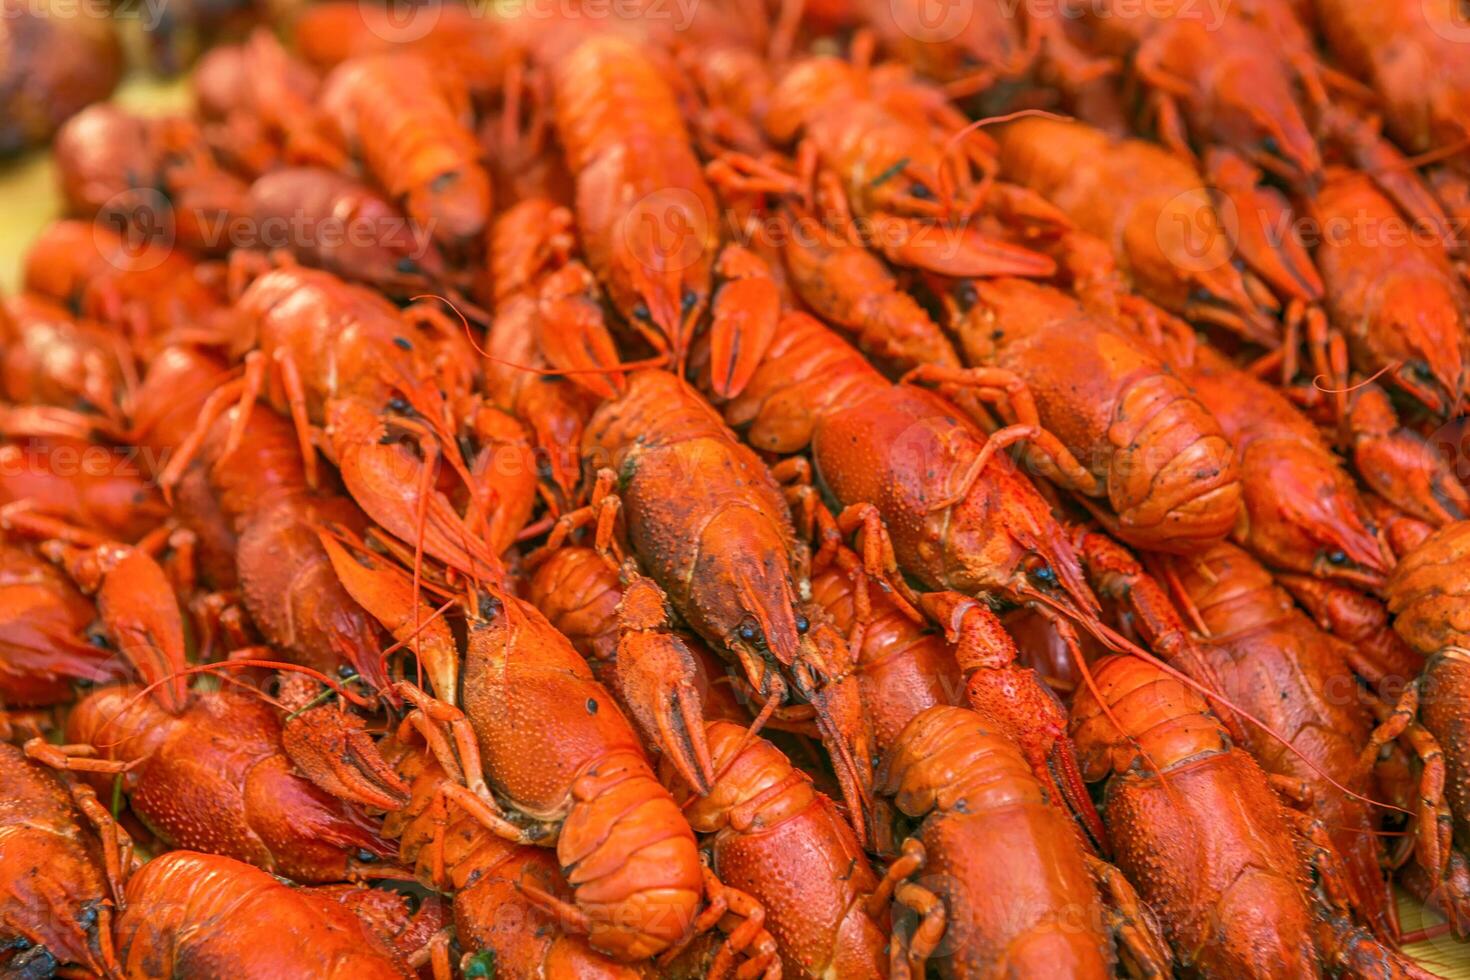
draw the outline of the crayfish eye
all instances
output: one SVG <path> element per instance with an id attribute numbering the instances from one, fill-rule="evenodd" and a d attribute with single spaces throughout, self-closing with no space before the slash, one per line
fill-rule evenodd
<path id="1" fill-rule="evenodd" d="M 357 860 L 363 863 L 373 863 L 377 861 L 376 855 L 364 849 L 359 849 L 356 856 Z"/>
<path id="2" fill-rule="evenodd" d="M 810 627 L 809 620 L 805 616 L 798 614 L 795 619 L 795 625 L 798 633 L 803 634 L 807 633 Z"/>
<path id="3" fill-rule="evenodd" d="M 741 641 L 757 645 L 762 643 L 763 637 L 758 623 L 753 618 L 747 617 L 737 627 L 736 634 Z"/>
<path id="4" fill-rule="evenodd" d="M 681 301 L 682 312 L 686 315 L 693 310 L 698 301 L 697 294 L 690 288 L 686 287 L 682 292 Z"/>
<path id="5" fill-rule="evenodd" d="M 1337 566 L 1341 566 L 1347 564 L 1348 558 L 1346 554 L 1340 550 L 1335 550 L 1326 554 L 1326 559 L 1329 563 Z"/>
<path id="6" fill-rule="evenodd" d="M 412 258 L 405 256 L 398 259 L 395 267 L 397 272 L 407 275 L 413 274 L 418 271 L 418 265 Z"/>
<path id="7" fill-rule="evenodd" d="M 633 317 L 640 320 L 648 321 L 651 316 L 649 309 L 646 304 L 639 302 L 633 307 L 632 312 Z"/>
<path id="8" fill-rule="evenodd" d="M 1054 585 L 1057 580 L 1056 574 L 1050 565 L 1043 564 L 1028 571 L 1028 575 L 1033 581 L 1039 585 L 1048 587 Z"/>
<path id="9" fill-rule="evenodd" d="M 934 194 L 928 186 L 920 183 L 915 183 L 910 189 L 910 196 L 919 200 L 933 200 Z"/>
<path id="10" fill-rule="evenodd" d="M 978 300 L 978 293 L 973 283 L 967 281 L 960 284 L 956 290 L 955 295 L 962 308 L 967 310 L 973 307 Z"/>
<path id="11" fill-rule="evenodd" d="M 345 680 L 353 678 L 357 676 L 357 671 L 350 665 L 344 664 L 339 666 L 338 671 L 339 677 Z"/>

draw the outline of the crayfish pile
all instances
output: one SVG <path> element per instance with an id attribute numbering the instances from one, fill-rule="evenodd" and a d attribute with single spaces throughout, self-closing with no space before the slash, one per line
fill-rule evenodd
<path id="1" fill-rule="evenodd" d="M 160 118 L 98 102 L 68 120 L 51 146 L 68 214 L 40 233 L 0 317 L 0 698 L 0 972 L 21 977 L 1170 977 L 1432 976 L 1404 951 L 1396 888 L 1430 908 L 1436 935 L 1470 936 L 1470 496 L 1462 457 L 1470 318 L 1470 63 L 1452 0 L 970 4 L 936 27 L 919 0 L 535 7 L 510 20 L 450 4 L 393 12 L 348 2 L 310 7 L 283 40 L 266 30 L 206 54 L 192 78 L 194 110 Z"/>

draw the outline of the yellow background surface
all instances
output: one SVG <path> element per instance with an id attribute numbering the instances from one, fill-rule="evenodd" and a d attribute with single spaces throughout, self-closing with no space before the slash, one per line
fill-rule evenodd
<path id="1" fill-rule="evenodd" d="M 34 154 L 0 168 L 0 289 L 12 291 L 18 288 L 21 260 L 30 241 L 42 227 L 60 213 L 60 203 L 50 158 L 44 154 Z M 136 76 L 124 83 L 114 97 L 119 103 L 136 110 L 161 113 L 186 110 L 190 103 L 187 83 L 183 80 L 166 83 Z M 1446 937 L 1410 946 L 1407 951 L 1419 958 L 1426 968 L 1454 980 L 1470 980 L 1470 946 Z M 1404 931 L 1412 931 L 1427 923 L 1422 911 L 1412 902 L 1406 899 L 1400 903 Z"/>
<path id="2" fill-rule="evenodd" d="M 19 287 L 21 260 L 28 245 L 42 227 L 60 213 L 61 204 L 49 155 L 36 153 L 0 167 L 0 288 L 11 292 Z M 139 111 L 162 113 L 187 110 L 191 103 L 187 82 L 183 80 L 165 83 L 141 76 L 135 76 L 123 82 L 113 99 L 120 104 Z"/>

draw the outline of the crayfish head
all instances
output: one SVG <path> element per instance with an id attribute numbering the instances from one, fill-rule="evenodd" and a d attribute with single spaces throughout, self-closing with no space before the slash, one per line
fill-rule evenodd
<path id="1" fill-rule="evenodd" d="M 659 353 L 667 354 L 677 363 L 686 355 L 690 330 L 707 304 L 709 297 L 708 283 L 687 282 L 678 270 L 660 270 L 629 256 L 623 270 L 623 278 L 630 288 L 613 290 L 614 300 L 623 299 L 617 305 L 625 320 Z M 652 250 L 654 246 L 644 246 L 634 251 Z"/>
<path id="2" fill-rule="evenodd" d="M 1025 603 L 1037 602 L 1059 610 L 1080 622 L 1097 621 L 1102 608 L 1086 580 L 1081 563 L 1071 542 L 1059 524 L 1050 520 L 1037 531 L 1027 527 L 1012 531 L 1022 551 L 1022 558 L 1012 573 L 1009 589 L 1011 599 Z"/>
<path id="3" fill-rule="evenodd" d="M 1203 52 L 1224 50 L 1222 44 L 1235 53 L 1213 69 L 1207 92 L 1200 93 L 1208 104 L 1210 142 L 1231 145 L 1248 154 L 1263 168 L 1282 177 L 1295 190 L 1311 196 L 1324 175 L 1320 148 L 1300 109 L 1297 85 L 1288 64 L 1264 28 L 1243 18 L 1233 18 L 1213 27 L 1198 21 L 1178 25 L 1166 47 L 1163 68 L 1202 82 L 1197 63 Z"/>
<path id="4" fill-rule="evenodd" d="M 978 481 L 966 498 L 949 510 L 947 544 L 949 571 L 930 585 L 973 595 L 991 596 L 994 601 L 1049 609 L 1079 624 L 1111 647 L 1112 641 L 1101 623 L 1101 607 L 1086 578 L 1075 546 L 1040 494 L 1014 470 L 1014 465 L 1003 457 L 988 462 L 985 481 Z"/>
<path id="5" fill-rule="evenodd" d="M 1380 586 L 1394 561 L 1375 533 L 1356 489 L 1337 469 L 1326 469 L 1309 459 L 1296 466 L 1290 459 L 1278 458 L 1270 471 L 1243 481 L 1246 506 L 1237 536 L 1272 566 L 1370 588 Z M 1274 481 L 1264 486 L 1255 479 Z"/>
<path id="6" fill-rule="evenodd" d="M 492 190 L 488 174 L 477 164 L 444 171 L 414 186 L 407 195 L 406 210 L 416 221 L 423 222 L 435 239 L 446 244 L 457 244 L 478 236 L 484 230 L 491 211 Z"/>
<path id="7" fill-rule="evenodd" d="M 668 183 L 647 193 L 622 213 L 613 229 L 606 283 L 615 306 L 633 328 L 660 353 L 668 353 L 679 368 L 687 355 L 691 333 L 709 305 L 718 239 L 717 223 L 720 212 L 697 161 L 690 155 L 653 148 L 644 163 Z M 635 189 L 649 186 L 647 177 L 634 177 Z"/>
<path id="8" fill-rule="evenodd" d="M 709 590 L 710 600 L 724 606 L 721 621 L 734 624 L 724 635 L 725 645 L 740 656 L 743 663 L 751 664 L 760 661 L 788 668 L 798 659 L 803 635 L 808 629 L 809 620 L 796 614 L 795 607 L 798 598 L 783 556 L 756 557 L 738 553 L 717 556 L 727 561 L 724 567 L 729 587 Z M 710 525 L 704 536 L 705 541 L 712 541 L 711 532 L 730 531 L 736 520 L 744 520 L 743 516 L 732 514 Z M 758 685 L 760 678 L 751 675 L 748 680 Z"/>
<path id="9" fill-rule="evenodd" d="M 1441 417 L 1455 414 L 1464 396 L 1467 354 L 1462 325 L 1470 308 L 1458 286 L 1442 275 L 1398 275 L 1382 287 L 1376 316 L 1371 319 L 1364 346 L 1371 365 L 1398 364 L 1387 376 L 1395 386 Z"/>

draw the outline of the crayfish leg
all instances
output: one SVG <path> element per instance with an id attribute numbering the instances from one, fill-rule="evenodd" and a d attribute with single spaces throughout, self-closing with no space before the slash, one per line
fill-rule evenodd
<path id="1" fill-rule="evenodd" d="M 738 924 L 726 928 L 727 934 L 707 972 L 708 977 L 724 977 L 733 973 L 736 956 L 744 955 L 748 958 L 740 967 L 737 977 L 761 977 L 765 980 L 779 980 L 782 975 L 781 962 L 774 938 L 765 927 L 765 910 L 755 898 L 745 892 L 724 884 L 706 864 L 702 865 L 707 905 L 696 920 L 694 926 L 685 942 L 677 944 L 658 958 L 661 966 L 674 961 L 696 938 L 732 916 L 738 919 Z"/>
<path id="2" fill-rule="evenodd" d="M 1136 977 L 1167 977 L 1173 974 L 1173 955 L 1156 921 L 1131 884 L 1118 868 L 1090 854 L 1083 854 L 1095 881 L 1108 900 L 1108 909 L 1111 928 L 1117 936 L 1120 955 L 1127 962 L 1129 974 Z"/>

